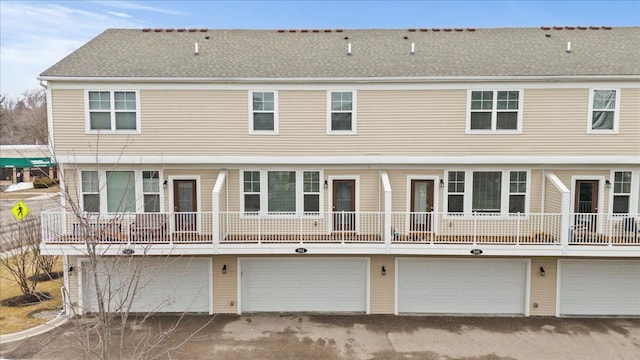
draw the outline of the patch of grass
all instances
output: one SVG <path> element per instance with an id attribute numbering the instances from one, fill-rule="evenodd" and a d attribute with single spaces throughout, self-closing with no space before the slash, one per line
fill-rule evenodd
<path id="1" fill-rule="evenodd" d="M 44 310 L 52 310 L 61 309 L 62 303 L 60 289 L 63 285 L 63 278 L 39 283 L 37 287 L 37 291 L 50 294 L 54 297 L 52 299 L 34 305 L 18 307 L 11 307 L 0 305 L 0 334 L 7 334 L 25 330 L 49 321 L 46 319 L 29 317 L 29 314 Z M 14 281 L 10 279 L 10 275 L 6 269 L 0 267 L 0 301 L 22 295 L 19 287 Z M 62 271 L 62 259 L 60 258 L 54 269 L 55 272 Z"/>

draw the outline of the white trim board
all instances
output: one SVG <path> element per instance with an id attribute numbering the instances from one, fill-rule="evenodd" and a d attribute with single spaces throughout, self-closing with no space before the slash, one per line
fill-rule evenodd
<path id="1" fill-rule="evenodd" d="M 566 164 L 595 165 L 640 165 L 640 155 L 582 156 L 548 155 L 502 156 L 404 156 L 357 155 L 353 156 L 244 156 L 240 155 L 202 156 L 177 155 L 169 156 L 141 155 L 116 155 L 110 156 L 80 155 L 61 155 L 56 157 L 59 164 L 105 164 L 109 163 L 116 164 L 200 164 L 235 165 L 250 165 L 273 164 L 285 165 L 300 164 L 308 165 L 327 164 L 341 164 L 394 165 L 428 164 L 437 165 L 480 165 L 484 164 L 501 165 L 507 164 L 520 166 L 537 164 L 543 165 Z"/>

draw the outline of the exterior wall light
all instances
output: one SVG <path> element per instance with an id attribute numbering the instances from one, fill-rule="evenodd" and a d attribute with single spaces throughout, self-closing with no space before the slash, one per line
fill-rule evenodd
<path id="1" fill-rule="evenodd" d="M 227 266 L 225 263 L 222 268 L 222 274 L 226 274 L 227 272 Z"/>
<path id="2" fill-rule="evenodd" d="M 539 270 L 540 276 L 545 276 L 546 274 L 544 267 L 540 266 L 542 267 L 539 267 Z"/>
<path id="3" fill-rule="evenodd" d="M 439 183 L 440 188 L 444 188 L 444 186 L 445 184 L 443 179 L 441 179 L 440 178 Z"/>
<path id="4" fill-rule="evenodd" d="M 166 189 L 168 186 L 168 180 L 164 180 L 163 184 L 163 188 Z"/>
<path id="5" fill-rule="evenodd" d="M 327 189 L 329 185 L 328 184 L 328 180 L 325 180 L 324 183 L 324 188 Z"/>
<path id="6" fill-rule="evenodd" d="M 382 276 L 386 276 L 386 270 L 385 266 L 382 266 L 381 269 L 381 274 Z"/>
<path id="7" fill-rule="evenodd" d="M 610 189 L 612 184 L 611 185 L 611 181 L 607 179 L 605 182 L 606 188 L 609 189 Z"/>

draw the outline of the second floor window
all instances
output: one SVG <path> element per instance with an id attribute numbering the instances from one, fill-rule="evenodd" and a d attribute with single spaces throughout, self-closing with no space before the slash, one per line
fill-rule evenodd
<path id="1" fill-rule="evenodd" d="M 352 134 L 356 132 L 355 121 L 355 92 L 329 92 L 329 108 L 328 133 L 335 134 Z"/>
<path id="2" fill-rule="evenodd" d="M 277 92 L 261 92 L 255 91 L 250 93 L 251 97 L 251 117 L 250 122 L 251 132 L 262 133 L 277 133 Z"/>
<path id="3" fill-rule="evenodd" d="M 108 131 L 131 131 L 136 132 L 139 128 L 139 124 L 137 92 L 133 91 L 87 91 L 87 98 L 88 111 L 87 128 L 88 131 L 95 131 L 99 130 Z"/>
<path id="4" fill-rule="evenodd" d="M 518 90 L 506 90 L 504 91 L 470 91 L 469 96 L 467 130 L 470 132 L 521 132 L 521 92 Z"/>
<path id="5" fill-rule="evenodd" d="M 618 128 L 618 115 L 619 91 L 611 89 L 607 90 L 593 90 L 590 94 L 589 132 L 616 132 Z"/>

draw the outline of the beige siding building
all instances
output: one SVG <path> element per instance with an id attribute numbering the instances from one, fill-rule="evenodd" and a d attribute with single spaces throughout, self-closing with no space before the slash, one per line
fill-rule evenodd
<path id="1" fill-rule="evenodd" d="M 61 209 L 43 213 L 43 253 L 64 255 L 69 312 L 86 314 L 96 311 L 96 291 L 109 282 L 121 284 L 135 274 L 147 280 L 133 306 L 136 311 L 228 313 L 273 312 L 315 312 L 385 314 L 457 314 L 539 316 L 640 316 L 640 28 L 636 27 L 289 31 L 247 30 L 108 30 L 40 75 L 47 85 L 52 144 L 67 202 Z M 122 288 L 102 296 L 115 312 L 122 308 Z M 92 248 L 99 254 L 97 285 L 90 266 Z"/>

